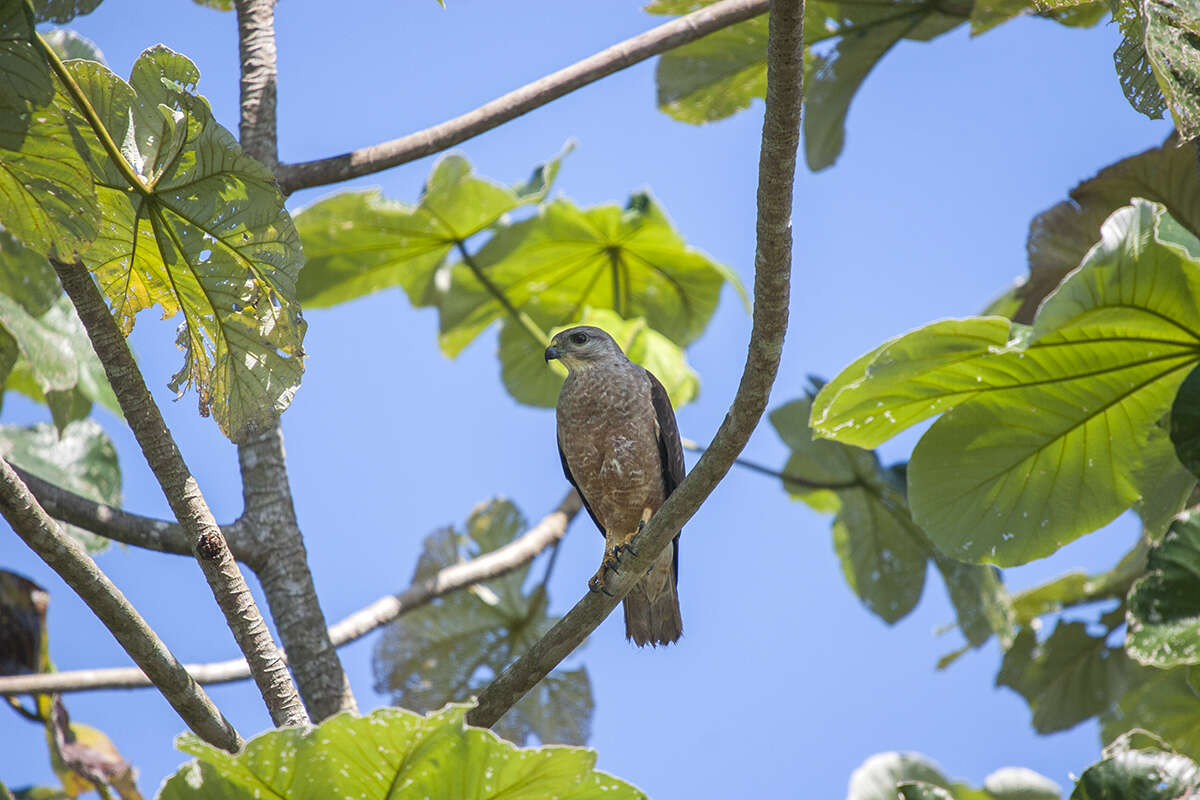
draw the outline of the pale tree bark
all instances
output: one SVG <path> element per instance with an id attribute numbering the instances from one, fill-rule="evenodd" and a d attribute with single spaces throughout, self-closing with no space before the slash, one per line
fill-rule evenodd
<path id="1" fill-rule="evenodd" d="M 6 460 L 0 458 L 0 511 L 13 529 L 86 603 L 192 730 L 206 742 L 235 753 L 243 743 L 235 729 L 221 714 L 205 692 L 77 541 L 67 536 L 38 503 Z"/>
<path id="2" fill-rule="evenodd" d="M 287 472 L 282 431 L 278 419 L 272 427 L 238 446 L 245 506 L 241 520 L 261 557 L 254 568 L 262 587 L 301 695 L 312 719 L 317 722 L 341 711 L 358 711 L 350 683 L 327 631 L 327 626 L 314 586 L 301 533 L 295 514 Z M 243 150 L 272 169 L 277 167 L 276 91 L 277 71 L 273 0 L 237 0 L 241 81 L 240 137 Z"/>
<path id="3" fill-rule="evenodd" d="M 309 721 L 277 647 L 212 514 L 150 394 L 125 339 L 89 273 L 83 265 L 52 261 L 63 287 L 77 311 L 127 421 L 176 518 L 189 537 L 191 548 L 247 662 L 276 726 L 305 724 Z"/>
<path id="4" fill-rule="evenodd" d="M 633 555 L 610 585 L 611 595 L 587 594 L 550 631 L 480 694 L 478 705 L 467 714 L 467 723 L 489 728 L 586 638 L 627 594 L 729 470 L 763 415 L 778 368 L 787 326 L 790 291 L 792 194 L 799 134 L 803 70 L 803 0 L 772 0 L 768 46 L 768 78 L 759 170 L 753 325 L 743 375 L 730 410 L 704 455 L 634 541 Z"/>

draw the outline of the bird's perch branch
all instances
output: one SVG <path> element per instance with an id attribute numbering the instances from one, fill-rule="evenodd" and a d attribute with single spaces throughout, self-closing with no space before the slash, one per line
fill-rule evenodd
<path id="1" fill-rule="evenodd" d="M 52 261 L 63 288 L 75 307 L 133 433 L 172 510 L 189 539 L 190 545 L 242 653 L 246 658 L 276 726 L 306 724 L 309 720 L 284 662 L 212 514 L 152 398 L 125 339 L 87 269 L 81 264 Z"/>
<path id="2" fill-rule="evenodd" d="M 560 540 L 581 506 L 578 496 L 572 489 L 556 509 L 512 542 L 474 559 L 444 568 L 429 578 L 413 585 L 400 594 L 385 596 L 346 617 L 329 629 L 329 638 L 339 647 L 359 639 L 403 614 L 425 605 L 437 598 L 499 576 L 518 568 Z M 0 697 L 39 692 L 72 692 L 102 689 L 147 687 L 152 684 L 136 666 L 0 677 Z M 238 681 L 250 677 L 249 669 L 244 658 L 220 662 L 185 666 L 197 683 L 208 684 Z"/>
<path id="3" fill-rule="evenodd" d="M 753 325 L 744 371 L 730 410 L 707 451 L 634 542 L 637 551 L 610 586 L 614 596 L 587 594 L 542 638 L 480 694 L 478 705 L 467 714 L 467 723 L 489 728 L 586 638 L 615 607 L 725 475 L 751 435 L 765 409 L 778 368 L 787 325 L 790 282 L 792 193 L 799 133 L 803 68 L 803 0 L 772 0 L 770 10 L 766 106 L 759 165 L 757 234 Z"/>
<path id="4" fill-rule="evenodd" d="M 87 604 L 140 668 L 147 680 L 155 685 L 189 727 L 201 738 L 217 747 L 234 752 L 241 746 L 241 739 L 230 723 L 223 717 L 205 692 L 82 547 L 62 531 L 35 499 L 7 461 L 0 459 L 0 511 L 13 529 Z"/>
<path id="5" fill-rule="evenodd" d="M 300 189 L 336 183 L 377 172 L 439 152 L 487 131 L 593 82 L 654 56 L 696 40 L 716 31 L 767 12 L 768 0 L 723 0 L 612 46 L 568 67 L 539 79 L 458 117 L 406 136 L 333 157 L 293 164 L 281 164 L 275 171 L 285 195 Z"/>

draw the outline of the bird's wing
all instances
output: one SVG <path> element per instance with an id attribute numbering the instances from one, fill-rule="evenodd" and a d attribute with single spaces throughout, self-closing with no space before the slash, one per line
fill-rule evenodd
<path id="1" fill-rule="evenodd" d="M 651 397 L 656 417 L 664 490 L 664 497 L 669 496 L 682 481 L 685 474 L 682 445 L 673 409 L 666 389 L 652 373 L 645 370 L 651 386 Z M 679 543 L 680 532 L 673 540 L 673 571 L 676 584 L 678 579 Z"/>
<path id="2" fill-rule="evenodd" d="M 578 486 L 571 472 L 565 455 L 563 451 L 561 441 L 558 441 L 558 448 L 562 467 L 564 475 L 571 485 L 575 487 L 576 491 L 580 498 L 583 506 L 603 536 L 604 534 L 604 529 L 583 493 Z"/>

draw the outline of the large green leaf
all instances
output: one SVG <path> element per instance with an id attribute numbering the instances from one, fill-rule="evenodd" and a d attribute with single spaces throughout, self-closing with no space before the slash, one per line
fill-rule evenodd
<path id="1" fill-rule="evenodd" d="M 1066 275 L 1077 267 L 1099 238 L 1101 225 L 1114 211 L 1139 197 L 1164 204 L 1171 216 L 1195 234 L 1200 236 L 1200 180 L 1197 176 L 1195 153 L 1173 139 L 1163 145 L 1126 158 L 1108 166 L 1070 191 L 1070 198 L 1039 214 L 1031 223 L 1027 241 L 1029 277 L 1016 293 L 1022 302 L 1012 317 L 1018 322 L 1031 322 L 1038 306 Z"/>
<path id="2" fill-rule="evenodd" d="M 32 4 L 37 22 L 51 21 L 61 24 L 69 21 L 78 16 L 87 14 L 94 10 L 100 4 L 101 0 L 33 0 Z"/>
<path id="3" fill-rule="evenodd" d="M 302 341 L 305 325 L 295 298 L 295 282 L 301 263 L 299 240 L 270 170 L 243 153 L 230 133 L 214 121 L 206 99 L 191 92 L 200 75 L 189 59 L 158 45 L 139 56 L 128 84 L 94 61 L 73 61 L 67 65 L 139 180 L 135 187 L 94 137 L 90 139 L 89 161 L 98 181 L 98 194 L 107 224 L 83 257 L 108 299 L 118 323 L 128 333 L 138 311 L 158 304 L 166 317 L 182 311 L 178 343 L 185 354 L 184 366 L 169 383 L 178 392 L 191 385 L 198 391 L 201 415 L 212 413 L 224 433 L 236 442 L 269 423 L 290 404 L 303 372 Z"/>
<path id="4" fill-rule="evenodd" d="M 1024 628 L 1005 654 L 995 684 L 1012 688 L 1024 697 L 1032 710 L 1034 729 L 1043 734 L 1070 728 L 1084 720 L 1107 711 L 1136 679 L 1140 669 L 1118 648 L 1108 647 L 1105 636 L 1091 636 L 1083 622 L 1060 622 L 1047 640 L 1039 643 L 1031 628 Z"/>
<path id="5" fill-rule="evenodd" d="M 453 706 L 425 717 L 399 709 L 380 709 L 363 718 L 344 712 L 311 729 L 290 728 L 271 731 L 252 739 L 238 756 L 221 751 L 186 733 L 177 740 L 177 747 L 197 757 L 165 782 L 157 799 L 248 800 L 266 795 L 294 800 L 352 797 L 373 800 L 400 797 L 454 798 L 458 800 L 539 800 L 553 796 L 567 800 L 604 797 L 618 800 L 646 797 L 635 787 L 594 769 L 596 754 L 588 749 L 560 746 L 520 749 L 487 730 L 464 726 L 465 706 Z"/>
<path id="6" fill-rule="evenodd" d="M 1188 757 L 1159 750 L 1146 749 L 1121 751 L 1084 770 L 1069 800 L 1114 800 L 1119 797 L 1137 800 L 1176 800 L 1193 796 L 1200 791 L 1200 768 Z"/>
<path id="7" fill-rule="evenodd" d="M 56 275 L 44 257 L 23 246 L 10 234 L 0 229 L 0 293 L 12 298 L 30 315 L 37 317 L 45 313 L 62 294 Z"/>
<path id="8" fill-rule="evenodd" d="M 947 789 L 951 788 L 951 782 L 934 762 L 917 753 L 887 752 L 873 755 L 861 764 L 850 777 L 846 800 L 896 800 L 898 784 L 920 782 Z"/>
<path id="9" fill-rule="evenodd" d="M 59 28 L 45 32 L 42 36 L 43 40 L 49 45 L 62 60 L 77 59 L 93 60 L 103 64 L 107 62 L 100 48 L 92 41 L 70 29 Z"/>
<path id="10" fill-rule="evenodd" d="M 673 406 L 677 409 L 695 399 L 699 391 L 699 378 L 688 364 L 682 348 L 648 326 L 643 319 L 624 320 L 612 310 L 586 307 L 575 324 L 586 324 L 600 327 L 612 335 L 630 360 L 643 366 L 657 377 L 667 391 Z M 535 406 L 554 407 L 564 376 L 546 364 L 544 357 L 546 341 L 534 338 L 520 323 L 508 320 L 501 327 L 499 352 L 504 385 L 512 397 L 520 402 Z M 551 336 L 558 332 L 561 327 L 547 332 Z"/>
<path id="11" fill-rule="evenodd" d="M 1195 667 L 1181 667 L 1171 670 L 1144 670 L 1145 678 L 1132 687 L 1120 700 L 1116 708 L 1102 719 L 1102 738 L 1108 743 L 1129 731 L 1140 729 L 1153 732 L 1172 748 L 1192 759 L 1200 758 L 1200 674 Z"/>
<path id="12" fill-rule="evenodd" d="M 59 434 L 52 426 L 41 424 L 29 427 L 0 425 L 0 455 L 14 464 L 50 482 L 95 501 L 114 507 L 121 506 L 121 475 L 115 450 L 110 440 L 93 420 L 72 422 Z M 69 525 L 62 526 L 92 552 L 107 547 L 108 540 Z"/>
<path id="13" fill-rule="evenodd" d="M 722 287 L 727 280 L 742 291 L 734 273 L 685 244 L 657 203 L 646 193 L 634 195 L 624 210 L 610 204 L 583 210 L 563 198 L 542 206 L 533 218 L 500 229 L 473 258 L 452 267 L 450 284 L 440 304 L 441 345 L 453 357 L 493 322 L 520 312 L 544 331 L 576 321 L 584 308 L 611 309 L 625 319 L 642 318 L 655 330 L 680 346 L 690 343 L 704 330 L 716 307 Z"/>
<path id="14" fill-rule="evenodd" d="M 543 584 L 526 593 L 523 588 L 530 566 L 526 564 L 502 576 L 449 595 L 399 617 L 386 630 L 375 649 L 374 666 L 378 691 L 391 693 L 397 704 L 422 713 L 477 693 L 509 664 L 542 636 L 557 620 L 547 615 L 548 598 Z M 523 744 L 535 735 L 540 742 L 584 743 L 589 735 L 593 704 L 586 669 L 555 671 L 502 718 L 496 729 L 505 737 Z M 508 501 L 498 500 L 474 510 L 463 533 L 447 527 L 428 536 L 412 582 L 430 579 L 438 570 L 493 550 L 509 541 L 526 527 L 518 510 Z"/>
<path id="15" fill-rule="evenodd" d="M 4 228 L 36 253 L 70 259 L 96 235 L 100 216 L 93 181 L 75 143 L 85 125 L 53 75 L 33 27 L 34 20 L 24 3 L 11 1 L 0 4 L 0 217 Z"/>
<path id="16" fill-rule="evenodd" d="M 339 193 L 298 213 L 295 222 L 305 249 L 306 263 L 297 285 L 298 298 L 305 307 L 326 307 L 393 286 L 402 287 L 415 307 L 437 304 L 435 276 L 444 259 L 454 247 L 499 222 L 504 215 L 525 204 L 540 202 L 550 189 L 563 157 L 572 148 L 569 144 L 559 156 L 536 168 L 530 181 L 510 188 L 473 175 L 467 160 L 455 154 L 439 160 L 428 180 L 416 207 L 385 199 L 378 190 Z"/>
<path id="17" fill-rule="evenodd" d="M 938 325 L 985 327 L 996 322 L 987 318 L 966 323 L 939 323 L 890 343 L 829 384 L 818 398 L 814 426 L 822 435 L 857 444 L 873 444 L 932 414 L 949 409 L 918 442 L 909 467 L 909 489 L 914 518 L 944 553 L 961 560 L 1011 565 L 1044 556 L 1081 535 L 1105 525 L 1142 495 L 1137 479 L 1148 429 L 1165 413 L 1179 383 L 1200 357 L 1200 267 L 1189 248 L 1200 254 L 1200 242 L 1173 221 L 1161 207 L 1141 200 L 1111 216 L 1084 264 L 1041 307 L 1030 335 L 1019 330 L 1006 346 L 971 345 L 957 326 L 943 333 Z"/>
<path id="18" fill-rule="evenodd" d="M 967 564 L 953 560 L 935 551 L 933 560 L 942 575 L 950 598 L 956 612 L 957 624 L 970 647 L 979 647 L 995 633 L 1003 649 L 1011 646 L 1015 633 L 1015 613 L 1011 599 L 998 570 L 988 565 Z"/>
<path id="19" fill-rule="evenodd" d="M 1141 663 L 1161 668 L 1168 668 L 1188 664 L 1200 664 L 1200 516 L 1192 513 L 1174 524 L 1166 538 L 1150 552 L 1145 576 L 1135 583 L 1128 597 L 1129 607 L 1126 650 Z"/>

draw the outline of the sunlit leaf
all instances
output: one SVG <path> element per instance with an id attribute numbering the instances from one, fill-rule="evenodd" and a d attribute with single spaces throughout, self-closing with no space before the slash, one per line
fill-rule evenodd
<path id="1" fill-rule="evenodd" d="M 391 693 L 396 704 L 423 713 L 451 701 L 467 699 L 487 685 L 500 671 L 544 634 L 557 621 L 546 614 L 548 599 L 543 585 L 524 591 L 529 563 L 502 576 L 445 596 L 401 616 L 387 627 L 375 650 L 373 667 L 378 691 Z M 514 741 L 526 743 L 532 735 L 542 742 L 584 743 L 589 733 L 592 708 L 591 692 L 585 669 L 558 671 L 502 718 L 499 730 Z M 414 582 L 430 578 L 438 570 L 485 553 L 507 543 L 525 528 L 525 522 L 511 502 L 500 500 L 478 507 L 468 519 L 465 532 L 445 528 L 428 536 L 414 576 Z"/>
<path id="2" fill-rule="evenodd" d="M 189 59 L 158 45 L 139 56 L 128 84 L 94 61 L 73 61 L 67 65 L 143 185 L 131 191 L 125 175 L 92 138 L 90 154 L 106 225 L 84 256 L 124 331 L 131 330 L 136 312 L 157 304 L 167 317 L 182 311 L 178 342 L 186 361 L 169 385 L 180 393 L 189 385 L 198 391 L 201 415 L 212 413 L 224 433 L 235 441 L 268 424 L 290 404 L 303 372 L 302 340 L 305 327 L 295 296 L 295 279 L 301 265 L 300 243 L 271 172 L 241 151 L 231 134 L 214 121 L 206 99 L 191 93 L 200 75 Z"/>
<path id="3" fill-rule="evenodd" d="M 1132 507 L 1141 519 L 1145 535 L 1156 540 L 1162 536 L 1187 503 L 1197 484 L 1197 478 L 1181 461 L 1168 433 L 1166 424 L 1161 420 L 1147 428 L 1141 449 L 1141 464 L 1135 469 L 1133 476 L 1140 498 Z M 1171 417 L 1173 427 L 1175 415 L 1180 409 L 1180 398 L 1187 384 L 1186 378 L 1176 397 Z"/>
<path id="4" fill-rule="evenodd" d="M 923 756 L 915 753 L 888 752 L 873 755 L 861 764 L 850 777 L 846 800 L 896 800 L 898 786 L 903 783 L 923 782 L 947 790 L 953 785 L 936 764 Z"/>
<path id="5" fill-rule="evenodd" d="M 1069 800 L 1108 800 L 1112 798 L 1136 798 L 1140 800 L 1176 800 L 1194 795 L 1200 788 L 1200 768 L 1188 757 L 1157 750 L 1131 750 L 1118 753 L 1095 764 L 1083 772 Z"/>
<path id="6" fill-rule="evenodd" d="M 90 13 L 100 4 L 101 0 L 31 0 L 37 22 L 52 21 L 61 24 L 67 22 L 76 17 Z"/>
<path id="7" fill-rule="evenodd" d="M 1060 800 L 1062 792 L 1061 788 L 1055 781 L 1030 769 L 1021 767 L 1006 767 L 993 772 L 985 778 L 984 791 L 991 800 Z"/>
<path id="8" fill-rule="evenodd" d="M 30 427 L 0 425 L 0 455 L 20 467 L 54 484 L 98 502 L 115 507 L 121 506 L 121 475 L 114 446 L 98 425 L 90 419 L 71 423 L 59 434 L 53 426 L 41 424 Z M 91 551 L 103 549 L 109 540 L 68 525 L 62 526 Z"/>
<path id="9" fill-rule="evenodd" d="M 1200 134 L 1200 10 L 1194 2 L 1175 0 L 1145 0 L 1142 5 L 1145 21 L 1145 53 L 1182 141 L 1190 141 Z"/>
<path id="10" fill-rule="evenodd" d="M 99 213 L 93 180 L 77 148 L 76 140 L 86 125 L 67 100 L 46 61 L 24 2 L 7 2 L 0 6 L 0 109 L 0 219 L 5 229 L 37 254 L 69 258 L 84 248 L 97 232 Z"/>
<path id="11" fill-rule="evenodd" d="M 50 665 L 47 652 L 46 615 L 49 599 L 49 593 L 30 579 L 6 570 L 0 570 L 0 675 L 9 675 L 33 673 L 48 670 Z"/>
<path id="12" fill-rule="evenodd" d="M 1114 21 L 1119 24 L 1123 37 L 1113 55 L 1114 62 L 1119 82 L 1127 100 L 1134 109 L 1152 119 L 1160 119 L 1167 105 L 1155 77 L 1152 63 L 1145 48 L 1146 21 L 1139 9 L 1141 3 L 1137 0 L 1121 0 L 1114 3 Z"/>
<path id="13" fill-rule="evenodd" d="M 1108 710 L 1135 679 L 1140 668 L 1127 657 L 1122 649 L 1108 646 L 1104 636 L 1091 636 L 1083 622 L 1059 622 L 1054 631 L 1045 641 L 1039 643 L 1031 628 L 1024 628 L 1005 655 L 995 684 L 1012 688 L 1024 697 L 1032 710 L 1034 728 L 1041 734 L 1070 728 L 1084 720 Z"/>
<path id="14" fill-rule="evenodd" d="M 361 718 L 344 712 L 311 729 L 288 728 L 271 731 L 249 741 L 243 752 L 235 756 L 212 747 L 186 733 L 176 741 L 179 748 L 199 759 L 184 766 L 164 784 L 158 800 L 184 800 L 188 798 L 248 800 L 266 793 L 279 798 L 353 797 L 374 800 L 402 796 L 480 800 L 503 797 L 513 800 L 538 800 L 549 797 L 573 800 L 603 796 L 615 800 L 646 798 L 637 788 L 594 769 L 596 753 L 582 748 L 553 746 L 522 750 L 488 731 L 464 726 L 465 706 L 454 706 L 424 717 L 401 709 L 383 708 Z"/>
<path id="15" fill-rule="evenodd" d="M 436 275 L 439 266 L 456 245 L 497 223 L 507 213 L 525 204 L 540 202 L 549 191 L 564 156 L 571 150 L 569 144 L 560 155 L 535 169 L 530 180 L 511 188 L 474 175 L 467 160 L 455 154 L 441 159 L 433 169 L 416 207 L 385 199 L 378 190 L 341 193 L 321 201 L 296 214 L 296 225 L 304 246 L 306 262 L 297 284 L 298 299 L 306 308 L 327 307 L 386 288 L 402 286 L 414 306 L 434 305 L 437 301 Z"/>
<path id="16" fill-rule="evenodd" d="M 1003 347 L 963 336 L 965 325 L 974 335 L 995 325 L 994 341 L 1007 322 L 991 318 L 933 325 L 899 339 L 855 363 L 818 395 L 813 426 L 823 435 L 854 444 L 873 445 L 931 414 L 947 411 L 919 441 L 909 466 L 909 496 L 915 520 L 944 553 L 960 560 L 1012 565 L 1046 555 L 1074 538 L 1103 526 L 1136 501 L 1144 490 L 1136 481 L 1147 430 L 1162 417 L 1180 382 L 1200 356 L 1200 266 L 1188 250 L 1200 252 L 1200 243 L 1154 204 L 1138 200 L 1106 221 L 1101 242 L 1090 252 L 1086 262 L 1042 305 L 1030 335 L 1019 329 Z"/>
<path id="17" fill-rule="evenodd" d="M 1164 540 L 1149 553 L 1147 574 L 1135 583 L 1129 594 L 1128 630 L 1125 649 L 1141 663 L 1163 668 L 1200 663 L 1200 516 L 1192 514 L 1174 524 Z"/>
<path id="18" fill-rule="evenodd" d="M 585 324 L 600 327 L 614 337 L 630 360 L 648 369 L 663 385 L 676 409 L 695 399 L 699 391 L 699 378 L 688 364 L 682 348 L 648 326 L 643 319 L 625 320 L 610 310 L 587 307 L 573 324 Z M 503 383 L 510 394 L 520 402 L 535 406 L 554 407 L 563 379 L 562 375 L 548 366 L 544 358 L 546 341 L 536 339 L 519 323 L 509 320 L 501 328 L 499 353 L 501 362 Z M 551 337 L 560 330 L 561 326 L 546 332 Z"/>
<path id="19" fill-rule="evenodd" d="M 643 318 L 650 327 L 682 347 L 690 343 L 707 327 L 726 281 L 742 291 L 734 274 L 684 242 L 659 206 L 647 193 L 636 194 L 624 209 L 608 205 L 583 210 L 563 198 L 542 206 L 535 217 L 500 229 L 471 260 L 455 265 L 440 310 L 442 349 L 454 356 L 498 318 L 512 318 L 512 310 L 527 314 L 543 331 L 576 321 L 585 307 L 613 310 L 625 319 Z"/>
<path id="20" fill-rule="evenodd" d="M 1164 204 L 1171 216 L 1194 234 L 1200 235 L 1200 180 L 1197 176 L 1195 153 L 1174 140 L 1121 160 L 1106 167 L 1071 190 L 1070 198 L 1039 214 L 1031 223 L 1027 241 L 1030 277 L 1016 292 L 1022 303 L 1012 318 L 1019 322 L 1031 322 L 1038 306 L 1069 272 L 1077 268 L 1090 248 L 1099 240 L 1101 224 L 1115 211 L 1138 197 Z"/>
<path id="21" fill-rule="evenodd" d="M 97 45 L 92 41 L 72 30 L 60 28 L 48 31 L 42 35 L 43 40 L 52 47 L 62 60 L 77 59 L 84 59 L 96 61 L 102 64 L 106 63 L 103 53 Z"/>

